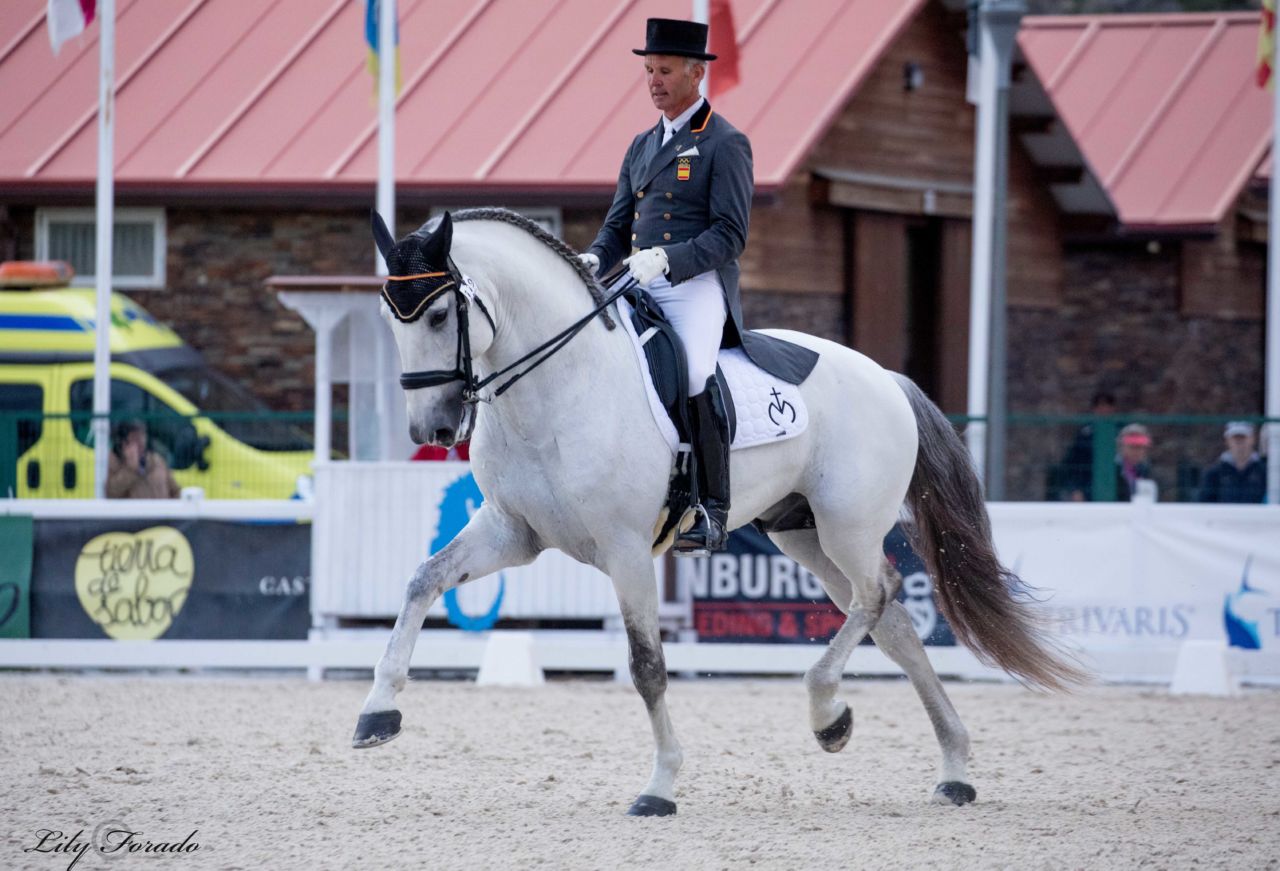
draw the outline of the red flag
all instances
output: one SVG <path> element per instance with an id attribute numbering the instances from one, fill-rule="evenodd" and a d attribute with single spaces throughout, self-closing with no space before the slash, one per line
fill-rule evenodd
<path id="1" fill-rule="evenodd" d="M 739 83 L 739 55 L 737 37 L 731 7 L 730 0 L 711 0 L 709 19 L 709 52 L 718 56 L 713 65 L 709 85 L 710 95 L 713 99 L 729 90 Z"/>
<path id="2" fill-rule="evenodd" d="M 1256 81 L 1260 87 L 1274 89 L 1274 82 L 1273 78 L 1275 55 L 1276 0 L 1263 0 L 1258 52 L 1258 63 L 1256 73 Z"/>

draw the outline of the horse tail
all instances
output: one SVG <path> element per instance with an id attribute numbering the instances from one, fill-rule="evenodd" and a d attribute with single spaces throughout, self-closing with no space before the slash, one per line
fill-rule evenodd
<path id="1" fill-rule="evenodd" d="M 935 582 L 940 608 L 957 640 L 973 651 L 980 661 L 1000 668 L 1027 683 L 1047 689 L 1062 689 L 1088 681 L 1085 671 L 1067 660 L 1062 650 L 1045 633 L 1043 617 L 1037 612 L 1034 591 L 1001 564 L 996 554 L 981 484 L 971 465 L 967 447 L 938 407 L 908 377 L 894 373 L 914 412 L 919 433 L 919 447 L 914 472 L 906 498 L 914 517 L 914 543 Z"/>

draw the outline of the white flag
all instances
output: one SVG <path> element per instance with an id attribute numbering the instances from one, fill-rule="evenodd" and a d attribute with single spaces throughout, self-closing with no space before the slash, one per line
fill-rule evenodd
<path id="1" fill-rule="evenodd" d="M 48 0 L 47 13 L 48 29 L 53 51 L 56 55 L 64 42 L 80 34 L 93 19 L 95 14 L 96 0 Z"/>

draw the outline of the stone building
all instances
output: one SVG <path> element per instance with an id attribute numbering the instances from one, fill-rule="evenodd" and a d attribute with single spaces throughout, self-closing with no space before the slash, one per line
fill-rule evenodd
<path id="1" fill-rule="evenodd" d="M 1269 143 L 1269 98 L 1250 84 L 1256 14 L 1027 18 L 1011 96 L 1009 188 L 1009 400 L 1014 412 L 1080 412 L 1098 387 L 1114 390 L 1128 411 L 1257 414 L 1262 404 L 1266 188 L 1256 183 Z M 743 84 L 714 100 L 715 107 L 752 138 L 758 192 L 742 274 L 747 325 L 791 327 L 842 341 L 917 379 L 948 412 L 964 412 L 967 377 L 974 112 L 967 99 L 964 4 L 955 0 L 874 0 L 860 3 L 735 0 Z M 274 8 L 254 27 L 225 3 L 144 23 L 121 13 L 116 155 L 118 216 L 157 266 L 126 291 L 276 409 L 311 408 L 313 336 L 263 285 L 268 275 L 368 274 L 374 262 L 367 217 L 376 166 L 376 130 L 356 4 L 337 4 L 321 19 L 293 20 Z M 543 22 L 534 3 L 457 3 L 428 15 L 426 0 L 401 3 L 403 87 L 398 113 L 398 230 L 405 233 L 441 208 L 494 203 L 527 210 L 581 249 L 591 240 L 608 204 L 622 153 L 634 133 L 654 119 L 631 48 L 647 14 L 685 15 L 683 1 L 632 7 L 577 3 Z M 33 86 L 0 89 L 0 257 L 28 257 L 57 250 L 83 258 L 94 185 L 96 29 L 52 58 L 44 38 L 41 0 L 19 0 L 29 24 L 0 56 L 0 77 Z M 1014 441 L 1013 450 L 1034 458 L 1010 492 L 1042 496 L 1037 463 L 1060 448 L 1062 430 L 1040 444 Z"/>

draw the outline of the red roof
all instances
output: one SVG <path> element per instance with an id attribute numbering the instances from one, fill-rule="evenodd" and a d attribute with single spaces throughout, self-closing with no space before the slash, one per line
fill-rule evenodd
<path id="1" fill-rule="evenodd" d="M 1160 227 L 1218 224 L 1267 153 L 1271 132 L 1272 96 L 1253 83 L 1260 17 L 1257 13 L 1032 17 L 1025 19 L 1017 42 L 1067 128 L 1126 225 Z"/>
<path id="2" fill-rule="evenodd" d="M 348 0 L 278 0 L 251 4 L 236 0 L 117 0 L 116 182 L 121 189 L 278 191 L 373 185 L 376 171 L 376 111 L 363 38 L 363 4 Z M 641 61 L 629 51 L 642 43 L 646 16 L 687 16 L 689 0 L 400 0 L 402 91 L 397 113 L 397 182 L 402 191 L 612 190 L 621 156 L 634 133 L 658 120 L 643 88 Z M 741 47 L 740 86 L 718 100 L 715 108 L 751 137 L 758 186 L 782 186 L 924 0 L 733 0 Z M 45 0 L 3 0 L 0 45 L 0 191 L 91 188 L 96 173 L 97 23 L 53 57 L 45 28 Z"/>

